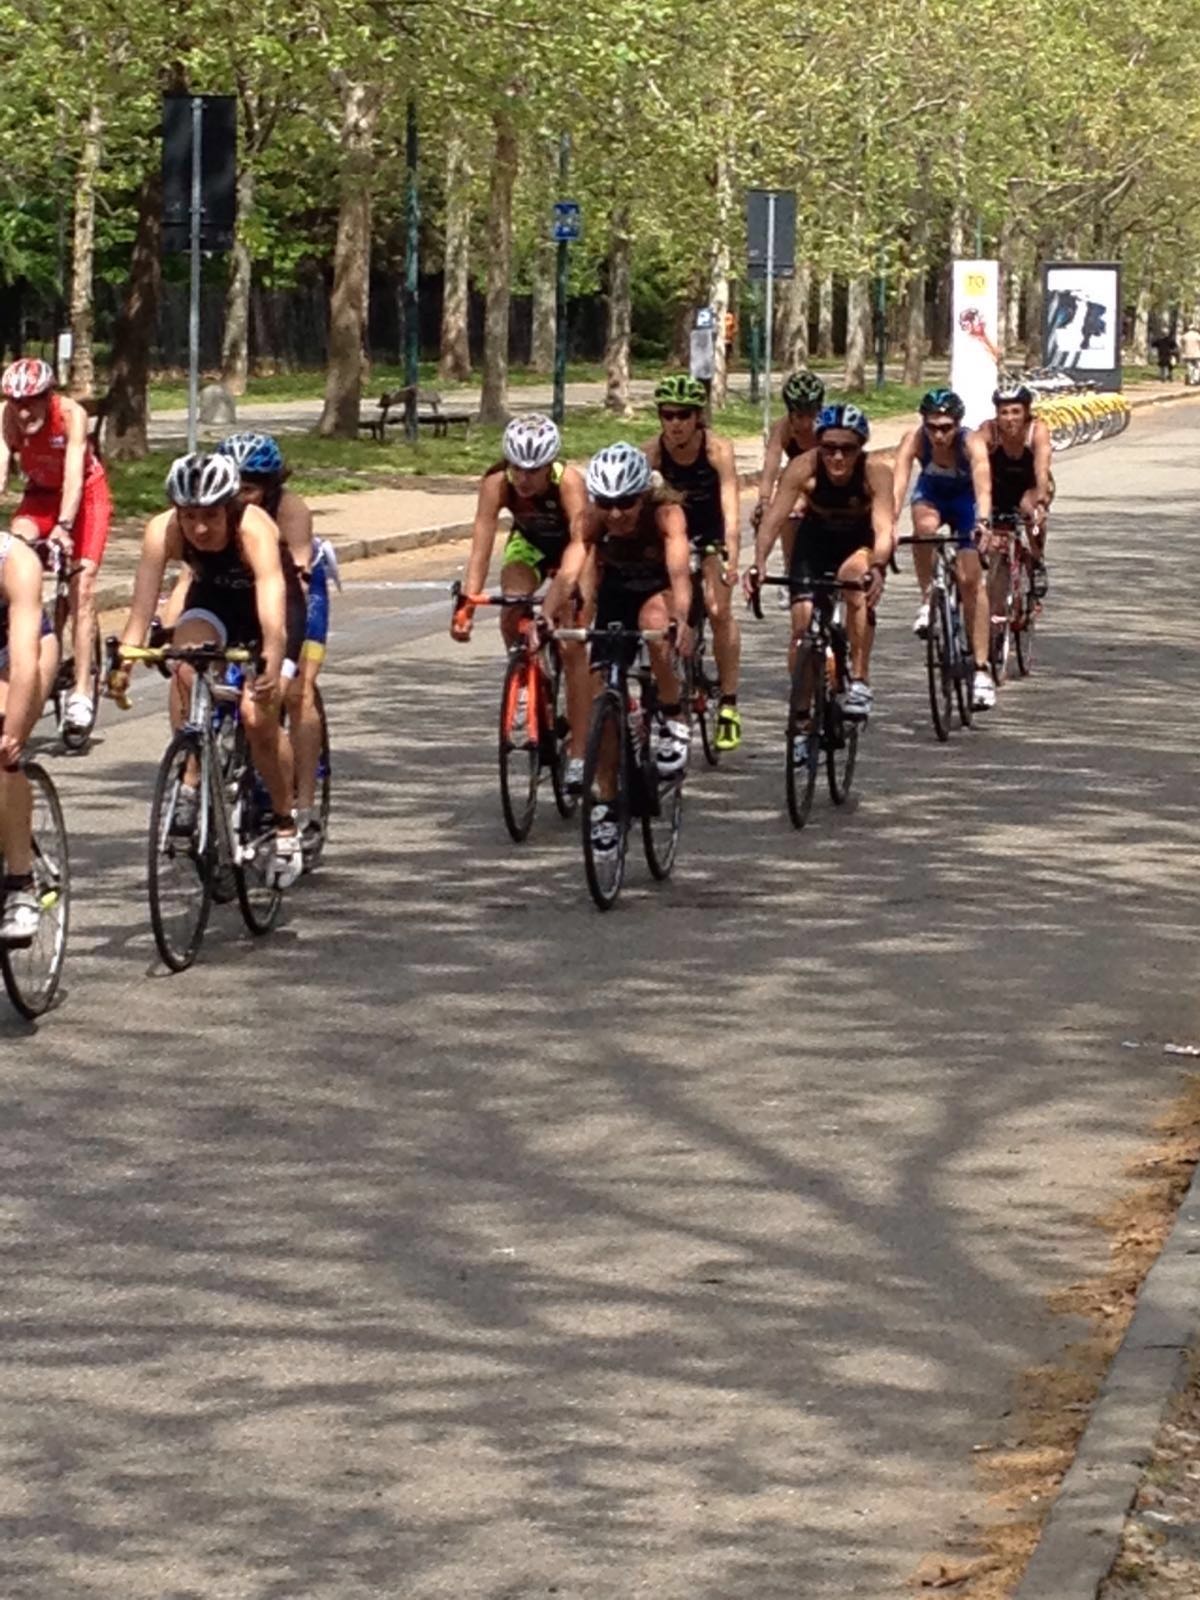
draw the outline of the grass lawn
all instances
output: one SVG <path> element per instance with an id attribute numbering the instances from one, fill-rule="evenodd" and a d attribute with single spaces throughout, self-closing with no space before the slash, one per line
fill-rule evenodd
<path id="1" fill-rule="evenodd" d="M 302 495 L 340 493 L 380 486 L 402 487 L 407 476 L 478 476 L 500 456 L 501 428 L 474 428 L 468 437 L 457 430 L 442 440 L 424 436 L 412 447 L 394 432 L 382 446 L 368 437 L 350 441 L 321 439 L 312 434 L 289 434 L 281 440 L 293 471 L 292 484 Z M 640 444 L 657 430 L 654 408 L 642 407 L 629 419 L 616 418 L 600 408 L 570 411 L 564 431 L 567 456 L 583 460 L 605 445 L 623 438 Z M 172 452 L 156 451 L 137 463 L 108 463 L 117 517 L 141 517 L 164 507 L 163 486 Z M 891 383 L 884 390 L 857 397 L 873 418 L 914 412 L 921 390 Z M 717 430 L 736 436 L 758 435 L 762 425 L 762 409 L 737 398 L 716 416 Z"/>

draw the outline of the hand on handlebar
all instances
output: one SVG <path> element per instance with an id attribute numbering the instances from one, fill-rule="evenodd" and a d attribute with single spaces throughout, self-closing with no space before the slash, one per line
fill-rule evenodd
<path id="1" fill-rule="evenodd" d="M 463 643 L 469 642 L 472 634 L 474 607 L 468 603 L 462 603 L 454 610 L 450 627 L 450 635 L 456 642 Z"/>

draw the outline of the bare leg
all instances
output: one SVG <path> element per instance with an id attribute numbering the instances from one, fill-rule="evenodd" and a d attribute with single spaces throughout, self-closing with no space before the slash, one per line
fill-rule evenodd
<path id="1" fill-rule="evenodd" d="M 71 582 L 71 607 L 74 621 L 73 632 L 75 671 L 75 692 L 90 697 L 92 690 L 92 672 L 94 645 L 97 631 L 96 596 L 97 567 L 94 562 L 84 561 L 79 572 Z"/>
<path id="2" fill-rule="evenodd" d="M 306 655 L 301 661 L 299 673 L 287 687 L 287 701 L 292 749 L 295 763 L 296 803 L 299 810 L 308 811 L 315 807 L 317 773 L 321 755 L 322 732 L 316 697 L 316 681 L 322 662 Z"/>
<path id="3" fill-rule="evenodd" d="M 702 575 L 704 599 L 712 630 L 714 651 L 722 696 L 735 697 L 738 689 L 740 662 L 740 628 L 732 606 L 732 591 L 722 578 L 720 557 L 710 556 L 704 560 Z"/>

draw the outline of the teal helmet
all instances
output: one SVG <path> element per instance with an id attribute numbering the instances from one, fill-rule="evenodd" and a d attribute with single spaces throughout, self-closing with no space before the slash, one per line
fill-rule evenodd
<path id="1" fill-rule="evenodd" d="M 922 417 L 927 417 L 936 414 L 948 415 L 956 421 L 961 421 L 965 414 L 965 406 L 963 400 L 951 389 L 944 387 L 930 389 L 923 397 L 920 403 L 919 410 Z"/>

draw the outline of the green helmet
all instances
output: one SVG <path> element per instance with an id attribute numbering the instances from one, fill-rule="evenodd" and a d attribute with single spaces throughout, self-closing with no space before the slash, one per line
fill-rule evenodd
<path id="1" fill-rule="evenodd" d="M 653 398 L 656 406 L 668 405 L 703 410 L 707 404 L 707 394 L 701 382 L 687 374 L 679 373 L 665 377 L 656 385 Z"/>
<path id="2" fill-rule="evenodd" d="M 825 392 L 824 383 L 818 376 L 807 369 L 801 368 L 791 374 L 783 385 L 782 397 L 788 411 L 819 410 L 823 403 Z"/>

